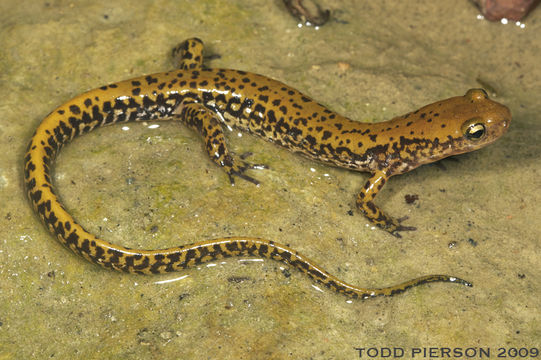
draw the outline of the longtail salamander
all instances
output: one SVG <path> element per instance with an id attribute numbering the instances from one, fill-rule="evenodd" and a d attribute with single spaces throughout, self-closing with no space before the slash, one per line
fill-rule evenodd
<path id="1" fill-rule="evenodd" d="M 228 174 L 232 183 L 236 177 L 257 183 L 246 171 L 256 166 L 228 152 L 222 126 L 240 129 L 317 160 L 348 169 L 370 172 L 371 176 L 357 197 L 356 205 L 372 223 L 399 237 L 399 231 L 413 229 L 386 215 L 373 203 L 373 199 L 390 177 L 451 155 L 472 151 L 493 142 L 507 130 L 512 116 L 506 107 L 490 100 L 483 90 L 469 90 L 465 95 L 440 101 L 386 122 L 376 123 L 361 123 L 347 119 L 280 82 L 263 76 L 236 70 L 203 68 L 203 43 L 196 38 L 185 41 L 172 52 L 179 62 L 179 70 L 145 76 L 104 86 L 78 96 L 57 108 L 42 121 L 31 139 L 24 161 L 24 178 L 28 196 L 35 210 L 48 229 L 67 247 L 89 260 L 107 268 L 138 273 L 164 273 L 231 256 L 259 256 L 281 261 L 295 267 L 315 280 L 338 292 L 354 298 L 363 298 L 400 293 L 413 286 L 431 282 L 453 282 L 471 286 L 467 281 L 448 275 L 428 275 L 394 286 L 377 289 L 365 289 L 350 285 L 333 276 L 296 251 L 284 245 L 264 239 L 243 237 L 223 238 L 160 250 L 136 250 L 118 246 L 98 238 L 81 227 L 64 208 L 57 197 L 51 179 L 53 162 L 60 149 L 75 137 L 101 126 L 131 121 L 174 120 L 181 122 L 202 135 L 209 157 Z"/>

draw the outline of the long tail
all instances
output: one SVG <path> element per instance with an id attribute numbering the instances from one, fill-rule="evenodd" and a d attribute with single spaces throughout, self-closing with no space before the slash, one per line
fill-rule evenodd
<path id="1" fill-rule="evenodd" d="M 397 285 L 374 289 L 357 287 L 349 284 L 332 275 L 317 265 L 310 259 L 287 246 L 276 242 L 258 238 L 230 237 L 201 242 L 177 248 L 139 253 L 139 259 L 136 263 L 126 258 L 121 262 L 101 262 L 102 265 L 111 266 L 117 269 L 130 272 L 159 273 L 174 271 L 202 263 L 228 257 L 241 256 L 262 257 L 279 261 L 291 265 L 318 282 L 337 292 L 352 298 L 364 299 L 377 296 L 392 296 L 403 292 L 412 287 L 433 282 L 447 282 L 456 283 L 471 287 L 472 283 L 456 277 L 445 275 L 429 275 L 410 280 Z"/>

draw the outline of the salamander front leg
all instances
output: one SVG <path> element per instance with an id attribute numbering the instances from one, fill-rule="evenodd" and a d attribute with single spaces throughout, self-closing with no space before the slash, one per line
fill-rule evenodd
<path id="1" fill-rule="evenodd" d="M 221 123 L 218 119 L 216 114 L 199 103 L 191 102 L 181 104 L 172 117 L 182 122 L 190 128 L 198 132 L 204 139 L 206 150 L 211 160 L 223 168 L 228 175 L 232 185 L 235 183 L 234 176 L 237 176 L 254 184 L 259 185 L 257 180 L 245 174 L 248 169 L 261 169 L 268 168 L 264 165 L 258 164 L 254 164 L 244 161 L 245 156 L 236 157 L 228 151 Z"/>
<path id="2" fill-rule="evenodd" d="M 201 40 L 197 38 L 190 38 L 181 43 L 176 47 L 172 51 L 173 58 L 175 62 L 179 64 L 178 68 L 182 70 L 191 70 L 202 69 L 203 65 L 203 50 L 204 46 Z"/>
<path id="3" fill-rule="evenodd" d="M 408 219 L 406 217 L 396 220 L 388 216 L 379 208 L 374 204 L 373 200 L 389 178 L 389 175 L 383 171 L 376 171 L 368 180 L 357 197 L 356 204 L 357 208 L 365 215 L 370 222 L 397 237 L 401 238 L 400 231 L 410 231 L 417 229 L 414 227 L 401 225 L 402 221 Z"/>

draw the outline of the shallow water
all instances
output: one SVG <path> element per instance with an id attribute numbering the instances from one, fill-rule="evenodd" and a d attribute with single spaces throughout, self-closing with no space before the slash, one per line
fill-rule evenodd
<path id="1" fill-rule="evenodd" d="M 500 347 L 541 347 L 540 252 L 541 125 L 537 118 L 541 88 L 540 47 L 541 11 L 533 12 L 522 27 L 478 20 L 477 11 L 468 1 L 364 1 L 321 1 L 334 14 L 330 23 L 318 29 L 297 26 L 280 1 L 4 1 L 0 5 L 0 136 L 0 203 L 0 359 L 41 358 L 112 358 L 359 359 L 357 348 L 398 347 L 410 354 L 413 347 L 489 348 L 494 358 Z M 190 131 L 169 122 L 152 129 L 147 123 L 103 128 L 77 139 L 60 153 L 55 172 L 56 187 L 67 208 L 86 228 L 109 241 L 133 247 L 157 248 L 230 235 L 258 236 L 289 244 L 344 280 L 363 286 L 386 286 L 428 273 L 448 273 L 473 281 L 473 289 L 447 284 L 434 284 L 415 288 L 400 296 L 352 302 L 315 284 L 303 275 L 277 262 L 231 259 L 170 275 L 147 277 L 109 272 L 87 262 L 59 245 L 36 218 L 26 200 L 22 183 L 22 158 L 29 138 L 40 121 L 55 107 L 87 89 L 142 74 L 169 70 L 173 65 L 168 53 L 177 43 L 193 35 L 205 40 L 207 52 L 222 56 L 209 62 L 211 67 L 229 67 L 265 74 L 291 85 L 337 111 L 359 121 L 381 121 L 475 87 L 488 87 L 492 98 L 509 106 L 514 116 L 509 133 L 492 146 L 393 178 L 377 198 L 377 203 L 395 217 L 408 216 L 407 224 L 419 228 L 399 240 L 367 225 L 366 220 L 354 210 L 354 198 L 368 175 L 334 168 L 306 160 L 261 140 L 232 133 L 229 139 L 233 152 L 254 152 L 253 161 L 268 164 L 271 169 L 254 172 L 261 186 L 239 181 L 235 187 L 205 156 L 200 140 Z M 409 206 L 403 198 L 408 194 L 419 194 L 419 200 Z"/>

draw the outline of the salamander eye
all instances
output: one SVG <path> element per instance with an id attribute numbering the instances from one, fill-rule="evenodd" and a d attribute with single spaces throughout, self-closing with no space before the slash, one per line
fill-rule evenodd
<path id="1" fill-rule="evenodd" d="M 469 101 L 475 102 L 482 101 L 488 99 L 488 95 L 486 91 L 483 89 L 471 89 L 466 92 L 465 97 L 469 99 L 471 100 Z"/>
<path id="2" fill-rule="evenodd" d="M 481 140 L 479 139 L 483 138 L 486 133 L 486 128 L 484 124 L 480 123 L 471 123 L 466 126 L 464 133 L 464 136 L 468 139 L 474 141 Z"/>

